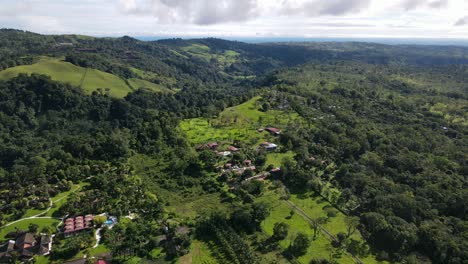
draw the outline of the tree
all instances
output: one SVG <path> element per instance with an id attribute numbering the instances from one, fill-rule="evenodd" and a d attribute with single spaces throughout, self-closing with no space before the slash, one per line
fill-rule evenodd
<path id="1" fill-rule="evenodd" d="M 213 169 L 218 159 L 217 155 L 212 151 L 208 150 L 203 150 L 199 155 L 199 159 L 204 163 L 204 167 L 207 169 Z"/>
<path id="2" fill-rule="evenodd" d="M 347 237 L 350 237 L 356 230 L 359 225 L 360 221 L 359 217 L 353 216 L 346 216 L 345 218 L 345 222 L 347 226 Z"/>
<path id="3" fill-rule="evenodd" d="M 281 240 L 285 239 L 287 237 L 288 233 L 289 226 L 286 223 L 282 222 L 277 222 L 279 223 L 275 223 L 273 231 L 273 238 L 278 241 Z"/>
<path id="4" fill-rule="evenodd" d="M 30 223 L 28 227 L 28 231 L 31 233 L 35 233 L 34 234 L 38 231 L 39 226 L 37 225 L 38 224 Z"/>
<path id="5" fill-rule="evenodd" d="M 298 234 L 290 246 L 289 249 L 292 255 L 297 256 L 295 257 L 304 255 L 307 251 L 308 247 L 309 247 L 311 242 L 307 235 L 303 233 L 298 233 Z"/>
<path id="6" fill-rule="evenodd" d="M 107 217 L 103 215 L 102 216 L 100 215 L 96 216 L 95 216 L 93 220 L 94 224 L 98 226 L 101 226 L 107 219 Z"/>
<path id="7" fill-rule="evenodd" d="M 254 203 L 252 207 L 253 213 L 252 211 L 253 220 L 255 221 L 259 224 L 264 220 L 267 218 L 270 213 L 268 207 L 265 203 Z"/>
<path id="8" fill-rule="evenodd" d="M 320 225 L 326 223 L 327 219 L 324 217 L 319 217 L 315 219 L 314 219 L 311 224 L 312 228 L 314 232 L 313 239 L 315 240 L 317 236 L 318 232 L 320 228 Z"/>

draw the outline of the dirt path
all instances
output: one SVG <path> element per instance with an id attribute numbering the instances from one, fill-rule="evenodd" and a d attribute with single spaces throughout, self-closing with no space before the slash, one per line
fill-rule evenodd
<path id="1" fill-rule="evenodd" d="M 101 239 L 101 235 L 100 233 L 102 229 L 103 228 L 98 228 L 95 233 L 96 244 L 92 247 L 94 248 L 97 248 L 99 245 Z"/>
<path id="2" fill-rule="evenodd" d="M 288 200 L 283 200 L 287 205 L 297 212 L 308 222 L 313 225 L 316 221 L 313 219 L 305 212 L 294 204 Z M 334 241 L 338 241 L 338 240 L 332 233 L 322 226 L 321 225 L 317 225 L 323 233 L 325 233 L 330 240 Z M 358 263 L 363 264 L 364 262 L 358 257 L 346 251 L 346 253 L 350 255 L 355 259 L 356 263 Z"/>
<path id="3" fill-rule="evenodd" d="M 267 172 L 265 173 L 259 174 L 251 177 L 244 180 L 244 182 L 250 181 L 256 179 L 269 177 L 267 176 L 271 175 Z"/>
<path id="4" fill-rule="evenodd" d="M 69 195 L 62 197 L 54 201 L 51 199 L 50 198 L 49 207 L 42 212 L 38 214 L 31 216 L 22 218 L 6 224 L 5 225 L 0 227 L 1 228 L 7 227 L 9 226 L 25 220 L 36 219 L 40 218 L 45 219 L 53 219 L 62 220 L 63 218 L 52 217 L 48 217 L 42 216 L 51 210 L 54 202 L 56 203 L 66 198 L 71 194 L 81 189 L 81 186 L 77 186 Z"/>

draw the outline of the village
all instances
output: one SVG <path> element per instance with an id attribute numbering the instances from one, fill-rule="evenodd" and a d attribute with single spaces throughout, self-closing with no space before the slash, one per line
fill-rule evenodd
<path id="1" fill-rule="evenodd" d="M 195 150 L 200 151 L 207 150 L 211 151 L 221 158 L 220 162 L 217 163 L 216 170 L 219 177 L 225 176 L 228 178 L 228 184 L 231 190 L 236 188 L 240 182 L 248 182 L 252 180 L 264 181 L 267 178 L 281 171 L 280 167 L 266 168 L 263 170 L 259 170 L 254 161 L 250 159 L 237 160 L 233 158 L 237 153 L 241 152 L 241 148 L 238 143 L 232 142 L 210 142 L 205 144 L 197 145 Z M 277 151 L 279 147 L 276 143 L 265 141 L 259 144 L 255 147 L 255 151 L 257 154 L 260 152 L 272 153 Z M 257 130 L 260 134 L 266 132 L 275 137 L 279 136 L 281 132 L 280 128 L 270 127 L 260 128 Z M 225 175 L 233 175 L 231 177 Z"/>

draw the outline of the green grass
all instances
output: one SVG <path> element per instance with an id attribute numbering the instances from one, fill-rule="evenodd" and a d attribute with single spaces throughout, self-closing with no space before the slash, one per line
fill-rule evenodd
<path id="1" fill-rule="evenodd" d="M 261 224 L 262 229 L 267 235 L 272 236 L 274 224 L 278 222 L 283 222 L 289 225 L 289 233 L 287 238 L 279 243 L 284 250 L 288 247 L 299 231 L 309 235 L 312 240 L 313 234 L 313 230 L 308 222 L 296 211 L 290 219 L 289 217 L 291 210 L 290 206 L 284 201 L 280 200 L 280 191 L 279 190 L 268 190 L 262 196 L 257 198 L 256 201 L 268 204 L 270 211 L 270 215 Z M 305 255 L 298 258 L 299 263 L 309 263 L 310 259 L 321 258 L 329 258 L 330 254 L 334 254 L 338 263 L 355 263 L 353 258 L 349 254 L 341 253 L 331 245 L 330 239 L 324 233 L 319 233 L 316 239 L 312 241 L 311 245 Z M 300 208 L 312 218 L 325 217 L 326 213 L 323 209 L 326 205 L 331 206 L 328 202 L 318 197 L 312 198 L 308 195 L 291 194 L 290 201 Z M 346 225 L 344 221 L 345 216 L 339 212 L 336 217 L 331 218 L 327 223 L 323 225 L 326 229 L 335 234 L 339 232 L 346 232 Z M 360 258 L 363 262 L 372 264 L 381 262 L 376 261 L 374 256 Z M 358 231 L 352 236 L 354 239 L 363 240 Z"/>
<path id="2" fill-rule="evenodd" d="M 128 80 L 128 81 L 131 87 L 132 87 L 136 90 L 141 88 L 150 90 L 154 92 L 160 92 L 170 93 L 174 92 L 170 90 L 161 85 L 155 84 L 151 82 L 145 80 L 134 78 L 132 78 Z"/>
<path id="3" fill-rule="evenodd" d="M 54 197 L 52 198 L 52 202 L 53 204 L 51 209 L 44 214 L 39 216 L 49 216 L 49 217 L 53 216 L 53 213 L 57 211 L 59 207 L 65 203 L 67 199 L 64 199 L 73 192 L 79 190 L 79 189 L 88 184 L 83 182 L 84 183 L 74 184 L 69 191 L 63 192 L 58 194 Z M 46 209 L 28 209 L 22 217 L 23 218 L 29 217 L 41 214 L 41 213 L 45 212 L 49 205 L 48 203 Z"/>
<path id="4" fill-rule="evenodd" d="M 323 217 L 327 217 L 325 210 L 323 208 L 326 206 L 331 206 L 331 204 L 319 196 L 310 196 L 310 194 L 291 194 L 290 198 L 289 200 L 304 211 L 309 217 L 313 218 Z M 347 227 L 345 221 L 345 215 L 338 211 L 335 217 L 328 218 L 328 220 L 325 224 L 321 225 L 335 235 L 340 232 L 347 233 Z M 374 258 L 376 257 L 371 255 L 367 257 L 361 259 L 366 263 L 382 263 L 384 262 L 379 262 Z M 363 239 L 361 235 L 357 229 L 354 234 L 350 237 L 357 240 L 362 241 Z"/>
<path id="5" fill-rule="evenodd" d="M 17 228 L 21 230 L 28 230 L 29 224 L 36 224 L 40 227 L 38 229 L 39 231 L 43 228 L 47 226 L 52 226 L 55 230 L 55 228 L 60 221 L 55 219 L 48 219 L 39 218 L 35 219 L 29 219 L 23 220 L 12 225 L 0 229 L 0 241 L 1 241 L 5 240 L 5 236 L 9 233 L 15 231 L 16 229 Z"/>
<path id="6" fill-rule="evenodd" d="M 153 72 L 148 71 L 144 71 L 136 68 L 130 68 L 132 72 L 136 74 L 138 77 L 138 79 L 144 80 L 148 81 L 159 80 L 161 84 L 160 86 L 166 87 L 175 86 L 177 82 L 176 78 L 163 76 Z"/>
<path id="7" fill-rule="evenodd" d="M 53 216 L 56 211 L 64 204 L 66 203 L 67 199 L 67 198 L 71 193 L 76 192 L 83 188 L 85 186 L 89 185 L 89 183 L 83 182 L 82 182 L 78 184 L 74 184 L 70 190 L 66 192 L 63 192 L 59 194 L 52 198 L 53 205 L 51 209 L 44 215 L 47 216 Z"/>
<path id="8" fill-rule="evenodd" d="M 36 261 L 33 263 L 38 264 L 49 264 L 50 262 L 49 257 L 47 256 L 36 256 L 35 259 Z"/>
<path id="9" fill-rule="evenodd" d="M 203 242 L 198 240 L 194 240 L 191 245 L 189 254 L 186 255 L 179 258 L 177 262 L 179 264 L 214 264 L 219 263 L 217 259 L 215 258 L 213 253 L 210 248 L 207 244 Z"/>
<path id="10" fill-rule="evenodd" d="M 267 155 L 267 159 L 265 164 L 268 165 L 272 164 L 273 165 L 276 167 L 281 167 L 282 163 L 285 158 L 289 158 L 293 159 L 295 154 L 294 152 L 290 151 L 289 151 L 285 153 L 268 153 Z"/>
<path id="11" fill-rule="evenodd" d="M 200 191 L 194 190 L 184 193 L 177 193 L 160 190 L 159 194 L 163 197 L 165 201 L 169 201 L 169 205 L 164 206 L 168 212 L 174 213 L 178 218 L 193 219 L 197 217 L 197 215 L 202 215 L 209 216 L 213 212 L 219 211 L 222 212 L 226 212 L 230 210 L 227 204 L 221 202 L 220 198 L 219 193 L 207 194 L 201 194 L 201 189 Z"/>
<path id="12" fill-rule="evenodd" d="M 131 88 L 126 84 L 124 80 L 117 76 L 97 70 L 93 69 L 88 69 L 85 78 L 81 87 L 88 93 L 91 93 L 99 88 L 110 88 L 110 96 L 118 98 L 122 98 L 126 96 L 130 92 L 132 92 Z"/>
<path id="13" fill-rule="evenodd" d="M 94 69 L 88 69 L 74 65 L 57 58 L 42 57 L 37 63 L 30 65 L 25 65 L 9 68 L 0 72 L 0 79 L 4 80 L 13 78 L 17 76 L 21 73 L 30 74 L 34 73 L 48 75 L 54 80 L 61 82 L 68 83 L 74 86 L 80 86 L 86 94 L 90 94 L 100 88 L 102 88 L 104 92 L 107 87 L 109 90 L 109 95 L 118 98 L 122 98 L 132 91 L 131 87 L 125 82 L 125 80 L 115 75 Z M 138 88 L 143 86 L 148 89 L 156 91 L 160 91 L 163 87 L 151 83 L 140 79 L 131 79 L 129 81 L 132 86 Z M 141 71 L 139 72 L 143 74 L 145 72 Z"/>
<path id="14" fill-rule="evenodd" d="M 29 217 L 40 214 L 41 213 L 45 211 L 47 209 L 28 209 L 22 217 Z M 48 204 L 47 205 L 48 207 Z"/>
<path id="15" fill-rule="evenodd" d="M 265 140 L 275 141 L 267 132 L 258 133 L 257 129 L 263 126 L 274 125 L 280 128 L 285 128 L 289 122 L 300 122 L 301 120 L 297 113 L 293 112 L 288 112 L 273 110 L 266 112 L 259 111 L 260 105 L 259 101 L 261 97 L 255 97 L 250 100 L 237 106 L 227 108 L 216 118 L 210 119 L 202 118 L 190 119 L 182 121 L 180 125 L 181 129 L 185 132 L 190 142 L 196 144 L 205 143 L 211 141 L 230 141 L 239 140 L 254 145 Z"/>
<path id="16" fill-rule="evenodd" d="M 16 77 L 18 74 L 23 73 L 30 74 L 35 73 L 49 75 L 53 79 L 62 82 L 69 83 L 75 86 L 80 86 L 80 81 L 85 72 L 84 68 L 76 66 L 70 63 L 64 62 L 59 59 L 54 59 L 43 57 L 37 63 L 30 65 L 25 65 L 9 68 L 1 72 L 0 73 L 0 79 L 8 79 Z"/>
<path id="17" fill-rule="evenodd" d="M 235 51 L 231 50 L 226 50 L 222 53 L 220 52 L 216 53 L 211 50 L 208 46 L 200 44 L 193 44 L 189 46 L 182 47 L 181 50 L 185 52 L 189 55 L 198 58 L 207 62 L 212 62 L 210 61 L 214 59 L 218 63 L 220 68 L 228 67 L 239 60 L 239 53 Z M 188 58 L 188 57 L 175 51 L 173 51 L 174 54 Z"/>
<path id="18" fill-rule="evenodd" d="M 110 252 L 110 250 L 107 246 L 103 244 L 99 244 L 98 247 L 89 249 L 89 252 L 91 256 L 94 256 L 104 254 Z"/>
<path id="19" fill-rule="evenodd" d="M 167 212 L 175 215 L 175 217 L 184 220 L 194 219 L 198 215 L 208 215 L 212 212 L 217 211 L 228 211 L 229 209 L 227 204 L 221 202 L 220 194 L 216 193 L 208 194 L 201 189 L 201 187 L 179 188 L 175 191 L 173 190 L 169 190 L 158 185 L 152 185 L 148 188 L 153 188 L 155 193 L 157 193 L 159 198 L 165 203 L 164 207 Z M 164 169 L 167 164 L 163 164 L 158 160 L 146 155 L 138 154 L 129 158 L 128 162 L 133 169 L 133 173 L 144 178 L 148 170 L 154 173 Z"/>
<path id="20" fill-rule="evenodd" d="M 262 222 L 262 228 L 268 235 L 272 235 L 274 224 L 278 222 L 283 222 L 289 225 L 289 233 L 287 238 L 279 243 L 284 250 L 290 245 L 292 241 L 299 232 L 303 232 L 312 238 L 313 232 L 309 224 L 303 217 L 296 213 L 290 219 L 289 216 L 291 209 L 284 201 L 276 201 L 271 208 L 270 215 L 266 220 Z M 300 263 L 309 263 L 310 260 L 316 258 L 329 258 L 330 254 L 333 250 L 330 240 L 321 233 L 311 244 L 306 254 L 298 259 Z M 339 263 L 354 263 L 353 259 L 347 255 L 343 254 L 341 258 L 337 259 Z"/>

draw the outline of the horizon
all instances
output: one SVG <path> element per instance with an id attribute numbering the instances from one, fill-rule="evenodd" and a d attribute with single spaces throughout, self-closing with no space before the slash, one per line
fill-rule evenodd
<path id="1" fill-rule="evenodd" d="M 468 39 L 468 2 L 461 0 L 398 0 L 387 3 L 375 0 L 227 0 L 220 1 L 206 0 L 179 1 L 155 0 L 89 0 L 77 1 L 61 0 L 4 0 L 0 8 L 0 27 L 14 28 L 46 34 L 63 34 L 67 33 L 94 36 L 119 36 L 123 35 L 142 36 L 208 37 L 227 38 L 376 38 L 408 39 Z"/>
<path id="2" fill-rule="evenodd" d="M 253 44 L 276 43 L 294 43 L 309 42 L 324 43 L 328 42 L 343 43 L 349 42 L 368 43 L 372 43 L 388 45 L 417 45 L 440 46 L 453 46 L 468 47 L 468 38 L 430 38 L 416 37 L 412 38 L 388 37 L 308 37 L 296 37 L 278 36 L 274 37 L 260 36 L 250 37 L 240 36 L 236 37 L 230 36 L 210 36 L 206 35 L 192 36 L 181 36 L 177 35 L 171 36 L 156 36 L 133 34 L 111 35 L 92 35 L 71 33 L 50 34 L 44 33 L 40 33 L 23 29 L 7 28 L 0 28 L 0 30 L 15 30 L 28 32 L 45 35 L 79 35 L 100 38 L 118 38 L 127 36 L 142 41 L 154 41 L 172 39 L 194 40 L 199 39 L 207 39 L 211 38 L 220 39 L 231 41 L 236 41 Z"/>

